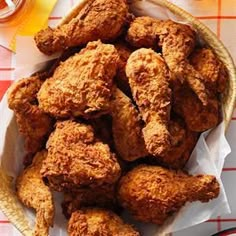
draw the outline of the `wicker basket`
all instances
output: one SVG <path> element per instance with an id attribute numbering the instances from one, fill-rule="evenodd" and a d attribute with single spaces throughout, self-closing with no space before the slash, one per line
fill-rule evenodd
<path id="1" fill-rule="evenodd" d="M 171 3 L 165 0 L 148 0 L 152 3 L 166 8 L 170 10 L 174 15 L 181 17 L 193 26 L 201 37 L 214 51 L 225 65 L 228 71 L 229 77 L 229 81 L 228 88 L 226 92 L 223 96 L 223 106 L 224 118 L 225 132 L 229 125 L 231 119 L 235 104 L 236 94 L 236 72 L 234 64 L 232 59 L 229 53 L 221 41 L 217 38 L 215 34 L 208 29 L 205 25 L 188 13 Z M 13 190 L 11 178 L 7 176 L 0 167 L 0 208 L 8 218 L 23 235 L 27 236 L 32 235 L 32 230 L 30 227 L 26 217 L 24 214 L 22 206 L 19 203 L 17 199 Z M 60 23 L 61 25 L 69 22 L 80 10 L 88 0 L 81 0 Z"/>

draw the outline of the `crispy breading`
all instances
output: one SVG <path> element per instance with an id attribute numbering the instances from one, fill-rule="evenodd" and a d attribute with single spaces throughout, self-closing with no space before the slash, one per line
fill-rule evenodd
<path id="1" fill-rule="evenodd" d="M 203 81 L 207 89 L 212 93 L 223 93 L 225 90 L 228 80 L 228 75 L 226 69 L 224 65 L 217 57 L 211 49 L 207 48 L 203 48 L 198 50 L 194 51 L 190 58 L 190 62 L 197 71 L 202 75 L 203 79 Z"/>
<path id="2" fill-rule="evenodd" d="M 165 156 L 159 158 L 159 161 L 171 168 L 176 169 L 182 169 L 185 165 L 190 157 L 191 154 L 193 149 L 197 142 L 198 137 L 198 133 L 196 132 L 191 131 L 179 120 L 181 119 L 177 119 L 175 120 L 171 120 L 169 124 L 169 129 L 171 140 L 171 149 L 169 150 Z"/>
<path id="3" fill-rule="evenodd" d="M 76 16 L 72 20 L 65 24 L 57 27 L 53 29 L 49 27 L 38 32 L 35 36 L 35 40 L 36 44 L 40 51 L 44 53 L 49 55 L 55 52 L 63 50 L 68 47 L 84 45 L 90 41 L 94 41 L 100 39 L 103 41 L 108 41 L 113 40 L 118 37 L 121 33 L 126 21 L 128 13 L 128 7 L 125 0 L 89 0 Z"/>
<path id="4" fill-rule="evenodd" d="M 48 136 L 52 129 L 53 122 L 51 118 L 38 107 L 37 94 L 43 82 L 39 74 L 28 78 L 24 78 L 12 84 L 8 92 L 8 102 L 9 108 L 13 110 L 15 114 L 18 127 L 19 131 L 25 139 L 25 148 L 28 153 L 34 154 L 41 149 L 44 145 Z"/>
<path id="5" fill-rule="evenodd" d="M 63 212 L 65 216 L 69 218 L 74 211 L 79 210 L 84 207 L 100 207 L 108 209 L 117 210 L 118 208 L 116 196 L 115 185 L 103 185 L 98 187 L 92 188 L 83 188 L 83 187 L 73 192 L 70 192 L 64 193 L 64 199 L 62 205 Z"/>
<path id="6" fill-rule="evenodd" d="M 132 22 L 128 31 L 127 38 L 128 42 L 132 45 L 138 47 L 157 48 L 158 44 L 162 49 L 162 53 L 165 60 L 174 77 L 181 81 L 185 80 L 196 94 L 203 104 L 206 105 L 208 101 L 207 91 L 203 82 L 203 76 L 190 65 L 188 61 L 188 57 L 193 50 L 195 46 L 196 42 L 196 36 L 194 31 L 188 25 L 177 23 L 173 21 L 169 20 L 165 21 L 161 21 L 154 18 L 143 16 L 145 17 L 138 17 Z"/>
<path id="7" fill-rule="evenodd" d="M 17 177 L 16 182 L 16 192 L 19 199 L 22 203 L 28 207 L 36 210 L 36 221 L 35 225 L 34 236 L 49 236 L 49 226 L 53 227 L 54 211 L 54 207 L 52 195 L 49 188 L 44 184 L 40 171 L 42 165 L 42 161 L 46 158 L 48 152 L 44 150 L 37 153 L 33 159 L 33 163 L 29 166 Z"/>
<path id="8" fill-rule="evenodd" d="M 170 148 L 170 135 L 168 129 L 168 125 L 170 113 L 171 91 L 169 87 L 169 71 L 162 57 L 150 49 L 143 48 L 132 53 L 128 60 L 126 68 L 126 72 L 134 99 L 138 107 L 143 120 L 145 122 L 145 126 L 142 130 L 147 150 L 151 154 L 155 156 L 163 156 Z"/>
<path id="9" fill-rule="evenodd" d="M 118 194 L 119 200 L 123 207 L 130 211 L 135 218 L 136 219 L 145 222 L 151 222 L 160 225 L 164 223 L 167 218 L 177 211 L 188 202 L 198 201 L 207 202 L 212 199 L 218 197 L 220 189 L 219 184 L 214 176 L 208 175 L 201 175 L 191 176 L 181 171 L 175 171 L 163 168 L 164 167 L 141 165 L 132 170 L 125 176 L 121 179 Z"/>
<path id="10" fill-rule="evenodd" d="M 110 211 L 97 208 L 93 208 L 89 209 L 85 209 L 74 212 L 69 220 L 68 229 L 69 236 L 141 236 L 131 225 L 125 224 L 121 218 L 114 213 Z"/>
<path id="11" fill-rule="evenodd" d="M 121 91 L 116 87 L 113 92 L 113 99 L 111 103 L 112 125 L 113 136 L 115 147 L 117 152 L 121 158 L 127 161 L 132 161 L 137 159 L 148 155 L 145 145 L 142 133 L 142 123 L 140 115 L 130 99 Z"/>
<path id="12" fill-rule="evenodd" d="M 53 190 L 60 191 L 72 191 L 81 187 L 89 186 L 93 187 L 105 184 L 112 184 L 116 182 L 120 175 L 120 167 L 114 154 L 110 152 L 109 146 L 101 142 L 94 137 L 94 132 L 91 126 L 70 120 L 65 121 L 57 121 L 55 131 L 51 134 L 47 143 L 48 155 L 46 159 L 44 160 L 41 172 L 45 180 Z"/>
<path id="13" fill-rule="evenodd" d="M 189 130 L 197 132 L 202 132 L 211 128 L 215 127 L 220 121 L 220 111 L 219 102 L 217 98 L 213 95 L 208 99 L 208 104 L 204 107 L 197 97 L 188 87 L 184 86 L 175 86 L 173 92 L 174 97 L 173 108 L 176 113 L 180 115 L 184 119 L 187 126 Z"/>
<path id="14" fill-rule="evenodd" d="M 96 117 L 108 112 L 111 95 L 111 90 L 113 82 L 113 78 L 116 73 L 119 57 L 115 48 L 113 45 L 103 44 L 99 41 L 88 43 L 87 47 L 65 61 L 58 66 L 53 75 L 53 76 L 45 81 L 38 93 L 39 107 L 46 112 L 56 117 L 60 117 L 67 118 L 71 116 L 80 116 L 87 118 Z"/>
<path id="15" fill-rule="evenodd" d="M 147 16 L 143 16 L 141 17 L 136 17 L 136 19 L 132 22 L 131 23 L 130 28 L 129 28 L 127 33 L 126 40 L 133 46 L 137 48 L 143 48 L 143 47 L 156 49 L 158 48 L 159 36 L 160 32 L 161 34 L 161 29 L 163 21 Z"/>

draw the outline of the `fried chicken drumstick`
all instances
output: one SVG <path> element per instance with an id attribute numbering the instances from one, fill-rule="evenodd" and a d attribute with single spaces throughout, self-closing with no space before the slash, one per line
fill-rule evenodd
<path id="1" fill-rule="evenodd" d="M 16 182 L 16 189 L 17 195 L 19 199 L 22 203 L 28 207 L 36 210 L 36 220 L 35 227 L 34 236 L 49 236 L 49 226 L 53 226 L 54 210 L 52 195 L 49 188 L 44 184 L 40 171 L 42 164 L 43 160 L 47 157 L 47 151 L 43 150 L 45 151 L 38 152 L 33 159 L 33 163 L 29 166 L 17 177 Z"/>
<path id="2" fill-rule="evenodd" d="M 88 0 L 87 2 L 76 16 L 69 22 L 54 29 L 49 27 L 46 29 L 39 31 L 35 36 L 35 40 L 36 44 L 40 51 L 48 55 L 55 53 L 53 52 L 61 51 L 69 47 L 77 46 L 81 46 L 86 44 L 90 41 L 94 41 L 100 39 L 103 41 L 107 41 L 112 40 L 118 37 L 122 31 L 124 25 L 125 25 L 128 13 L 128 7 L 125 0 Z"/>
<path id="3" fill-rule="evenodd" d="M 99 41 L 88 43 L 87 47 L 83 49 L 78 53 L 68 59 L 57 67 L 52 77 L 45 81 L 38 93 L 39 107 L 44 111 L 55 117 L 66 118 L 73 116 L 81 116 L 87 119 L 87 118 L 96 117 L 108 112 L 112 86 L 114 77 L 116 73 L 119 57 L 115 48 L 113 45 L 103 44 Z"/>
<path id="4" fill-rule="evenodd" d="M 132 45 L 138 47 L 150 47 L 156 49 L 158 44 L 162 49 L 163 58 L 164 58 L 169 68 L 175 77 L 181 81 L 184 79 L 189 85 L 196 94 L 202 103 L 206 105 L 208 101 L 207 92 L 204 84 L 202 81 L 204 80 L 202 76 L 199 72 L 195 70 L 193 66 L 189 64 L 188 58 L 190 54 L 193 50 L 195 46 L 196 40 L 195 32 L 187 25 L 182 24 L 174 22 L 170 20 L 164 21 L 159 20 L 149 17 L 146 16 L 142 17 L 138 17 L 132 22 L 127 35 L 127 41 Z"/>
<path id="5" fill-rule="evenodd" d="M 51 134 L 47 143 L 48 154 L 42 165 L 41 173 L 45 181 L 50 187 L 52 189 L 56 191 L 71 191 L 83 187 L 93 187 L 100 186 L 104 184 L 112 184 L 116 182 L 120 175 L 120 167 L 114 154 L 110 152 L 109 146 L 101 142 L 94 137 L 94 131 L 91 126 L 74 121 L 68 120 L 66 121 L 57 121 L 55 131 Z"/>
<path id="6" fill-rule="evenodd" d="M 69 220 L 68 229 L 69 236 L 141 236 L 133 227 L 129 225 L 124 223 L 117 215 L 110 211 L 96 208 L 90 209 L 89 208 L 74 212 Z"/>
<path id="7" fill-rule="evenodd" d="M 165 63 L 161 56 L 156 53 L 152 50 L 143 48 L 132 53 L 128 60 L 126 68 L 126 72 L 134 99 L 138 107 L 143 120 L 145 122 L 145 126 L 142 130 L 147 150 L 151 154 L 155 156 L 163 156 L 170 148 L 170 135 L 168 129 L 168 124 L 170 113 L 171 91 L 169 87 L 169 72 Z"/>
<path id="8" fill-rule="evenodd" d="M 211 49 L 203 48 L 193 52 L 190 58 L 190 62 L 197 71 L 202 74 L 204 83 L 209 92 L 208 100 L 208 104 L 205 106 L 200 102 L 195 94 L 185 85 L 174 84 L 173 89 L 173 95 L 174 101 L 173 108 L 179 115 L 183 117 L 189 129 L 193 131 L 201 132 L 214 127 L 220 122 L 220 107 L 219 94 L 224 92 L 226 88 L 227 84 L 228 77 L 226 69 L 222 62 L 218 59 Z"/>
<path id="9" fill-rule="evenodd" d="M 207 202 L 212 199 L 218 197 L 220 189 L 219 184 L 214 176 L 208 175 L 202 175 L 192 176 L 180 171 L 169 170 L 158 166 L 154 166 L 140 165 L 132 170 L 121 179 L 118 194 L 119 200 L 123 207 L 130 211 L 135 218 L 136 219 L 145 222 L 151 222 L 160 225 L 164 223 L 167 218 L 177 211 L 188 202 L 198 201 Z"/>

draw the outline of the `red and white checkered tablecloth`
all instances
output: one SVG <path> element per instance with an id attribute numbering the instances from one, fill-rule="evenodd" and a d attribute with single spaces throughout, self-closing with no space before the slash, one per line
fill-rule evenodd
<path id="1" fill-rule="evenodd" d="M 186 10 L 199 19 L 211 29 L 223 42 L 230 52 L 235 62 L 236 62 L 236 0 L 168 0 Z M 232 213 L 228 215 L 218 217 L 201 224 L 173 234 L 173 236 L 209 236 L 219 231 L 236 226 L 236 189 L 235 185 L 236 179 L 236 145 L 233 144 L 236 139 L 236 112 L 235 110 L 227 136 L 229 142 L 232 149 L 232 153 L 227 158 L 222 174 L 222 178 L 230 205 Z M 15 55 L 10 51 L 0 46 L 0 100 L 7 89 L 13 81 L 15 68 L 14 67 L 14 59 Z M 70 0 L 67 1 L 59 0 L 54 10 L 49 18 L 49 23 L 51 26 L 55 26 L 62 17 L 73 5 L 76 1 Z M 0 236 L 17 236 L 21 235 L 0 211 Z"/>

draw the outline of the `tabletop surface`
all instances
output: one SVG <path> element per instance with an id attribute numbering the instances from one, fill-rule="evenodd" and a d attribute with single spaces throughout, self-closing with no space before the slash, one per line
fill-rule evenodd
<path id="1" fill-rule="evenodd" d="M 231 54 L 236 63 L 236 0 L 169 0 L 172 2 L 186 10 L 207 25 L 223 42 Z M 232 214 L 216 217 L 218 218 L 211 219 L 206 222 L 182 231 L 172 234 L 175 236 L 209 236 L 219 231 L 236 226 L 236 190 L 235 186 L 236 176 L 236 145 L 233 144 L 236 139 L 236 111 L 235 111 L 227 134 L 227 138 L 232 150 L 231 154 L 227 157 L 222 174 L 222 179 L 231 209 Z M 14 62 L 14 54 L 10 51 L 0 46 L 0 100 L 5 92 L 12 82 L 15 70 L 13 60 Z M 49 18 L 49 24 L 53 26 L 56 25 L 64 13 L 68 12 L 71 7 L 76 3 L 76 0 L 67 1 L 59 0 L 54 10 Z M 0 211 L 0 236 L 17 236 L 21 235 Z"/>

